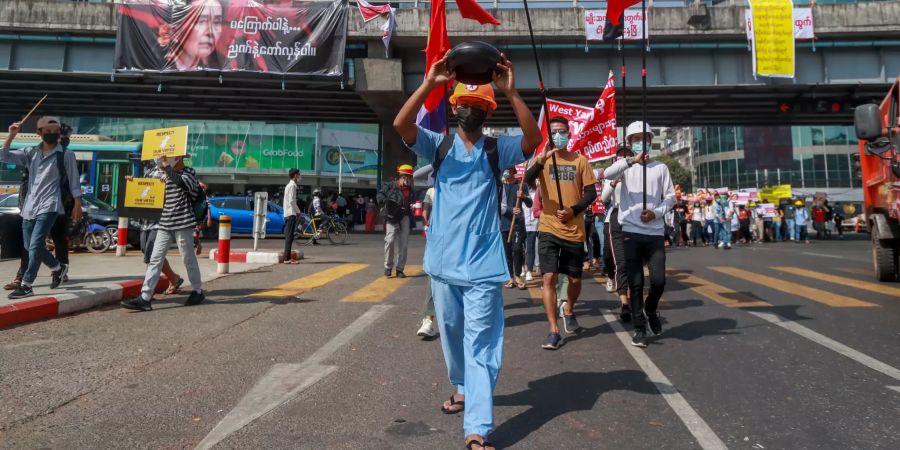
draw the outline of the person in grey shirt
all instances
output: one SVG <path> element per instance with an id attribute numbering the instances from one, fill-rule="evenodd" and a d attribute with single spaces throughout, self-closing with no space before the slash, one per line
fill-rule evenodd
<path id="1" fill-rule="evenodd" d="M 12 123 L 9 128 L 9 133 L 0 151 L 0 162 L 27 167 L 29 172 L 29 180 L 21 213 L 23 221 L 23 238 L 25 247 L 29 254 L 29 263 L 20 287 L 15 290 L 8 296 L 11 300 L 33 295 L 32 285 L 36 277 L 41 264 L 46 264 L 52 271 L 51 288 L 57 288 L 68 272 L 68 264 L 62 264 L 46 249 L 45 240 L 57 217 L 65 213 L 64 202 L 70 197 L 73 202 L 71 219 L 75 223 L 80 221 L 82 213 L 80 200 L 81 190 L 74 152 L 64 152 L 59 142 L 61 129 L 59 118 L 45 116 L 38 120 L 37 130 L 42 140 L 41 144 L 17 150 L 10 150 L 11 144 L 21 128 L 21 122 Z M 58 167 L 59 161 L 63 162 L 64 168 Z"/>

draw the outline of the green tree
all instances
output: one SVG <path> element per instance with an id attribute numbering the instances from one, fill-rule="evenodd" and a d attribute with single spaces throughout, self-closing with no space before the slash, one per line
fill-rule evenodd
<path id="1" fill-rule="evenodd" d="M 691 174 L 689 170 L 685 169 L 681 164 L 670 155 L 663 154 L 652 157 L 652 158 L 664 164 L 668 167 L 674 185 L 680 185 L 683 193 L 692 192 Z"/>

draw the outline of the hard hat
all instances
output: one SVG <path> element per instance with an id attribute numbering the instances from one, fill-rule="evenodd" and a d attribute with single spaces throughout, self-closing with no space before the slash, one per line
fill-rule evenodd
<path id="1" fill-rule="evenodd" d="M 399 165 L 397 172 L 402 175 L 407 175 L 412 176 L 414 170 L 412 166 L 408 164 L 404 164 L 400 166 Z"/>
<path id="2" fill-rule="evenodd" d="M 496 110 L 497 104 L 495 100 L 494 91 L 490 84 L 480 85 L 473 85 L 458 83 L 455 88 L 453 93 L 450 97 L 449 101 L 452 106 L 457 106 L 460 99 L 464 98 L 483 101 L 489 105 L 489 110 Z"/>
<path id="3" fill-rule="evenodd" d="M 626 134 L 625 139 L 628 139 L 630 136 L 642 134 L 644 131 L 644 122 L 640 121 L 635 121 L 628 125 L 626 129 Z M 650 125 L 646 123 L 646 132 L 651 135 L 651 137 L 655 136 Z"/>

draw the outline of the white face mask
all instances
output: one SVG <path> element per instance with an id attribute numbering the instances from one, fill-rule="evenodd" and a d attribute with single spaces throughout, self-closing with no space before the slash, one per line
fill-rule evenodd
<path id="1" fill-rule="evenodd" d="M 644 149 L 642 141 L 637 141 L 633 143 L 632 144 L 632 150 L 635 155 L 639 155 L 643 153 Z"/>

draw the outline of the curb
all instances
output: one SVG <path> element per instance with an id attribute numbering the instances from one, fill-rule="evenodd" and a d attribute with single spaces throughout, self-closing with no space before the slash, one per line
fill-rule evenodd
<path id="1" fill-rule="evenodd" d="M 85 310 L 102 305 L 114 303 L 136 297 L 140 295 L 143 279 L 136 279 L 67 292 L 54 296 L 31 298 L 8 305 L 0 306 L 0 329 L 23 323 L 44 320 Z M 162 275 L 156 287 L 156 293 L 161 293 L 170 286 L 168 280 Z"/>
<path id="2" fill-rule="evenodd" d="M 278 264 L 284 261 L 282 252 L 270 252 L 241 250 L 231 250 L 229 253 L 229 262 L 251 263 Z M 302 260 L 304 256 L 302 251 L 292 250 L 291 255 L 293 260 Z M 215 260 L 219 249 L 211 249 L 209 255 L 209 260 Z"/>

